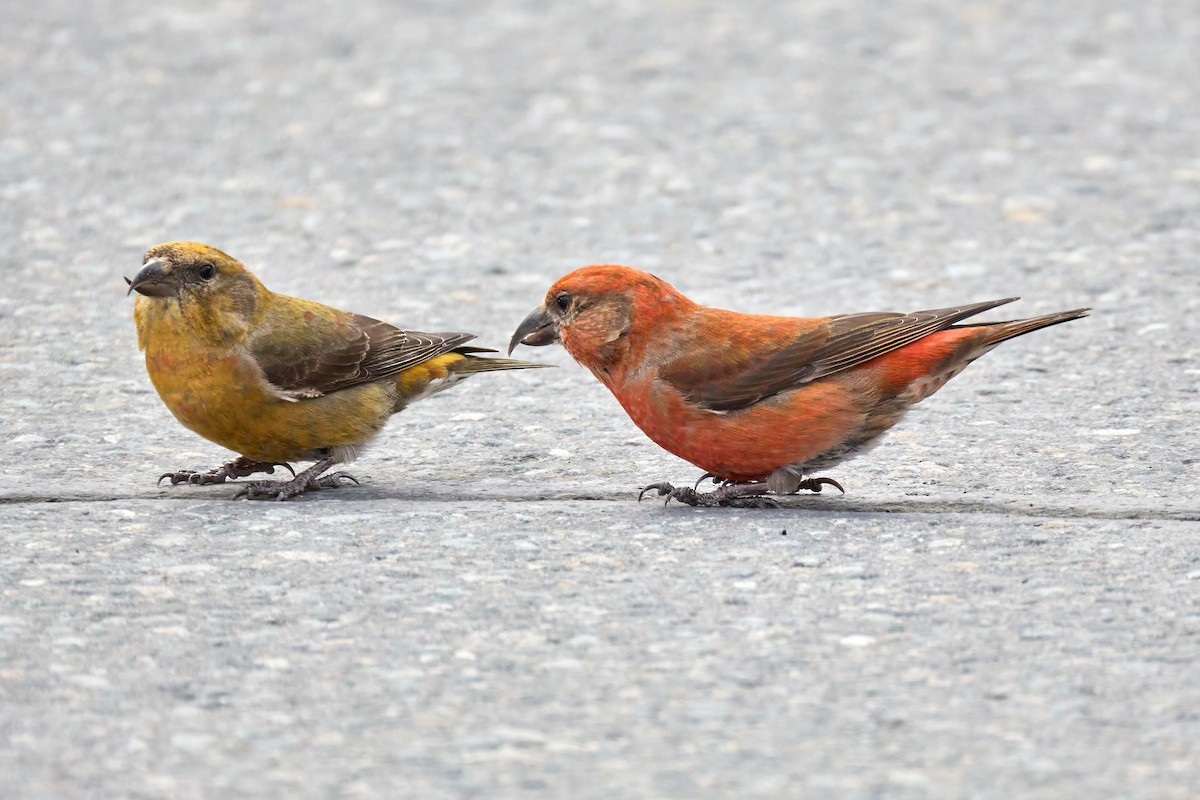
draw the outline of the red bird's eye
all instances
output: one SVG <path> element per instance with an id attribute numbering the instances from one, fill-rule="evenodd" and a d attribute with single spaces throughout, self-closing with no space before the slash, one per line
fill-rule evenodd
<path id="1" fill-rule="evenodd" d="M 200 277 L 204 280 L 210 280 L 215 276 L 216 272 L 214 265 L 207 263 L 200 266 L 199 273 Z"/>
<path id="2" fill-rule="evenodd" d="M 571 301 L 571 296 L 567 293 L 561 293 L 555 297 L 555 303 L 559 310 L 565 311 L 569 308 Z"/>

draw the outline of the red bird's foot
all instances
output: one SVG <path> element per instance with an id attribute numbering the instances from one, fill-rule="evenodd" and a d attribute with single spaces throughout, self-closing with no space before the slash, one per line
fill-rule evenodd
<path id="1" fill-rule="evenodd" d="M 797 487 L 796 492 L 802 489 L 818 493 L 822 491 L 822 485 L 829 485 L 835 487 L 843 494 L 846 492 L 840 483 L 833 479 L 828 477 L 819 477 L 817 478 L 810 478 L 802 480 Z"/>
<path id="2" fill-rule="evenodd" d="M 193 470 L 182 470 L 164 473 L 158 480 L 159 485 L 163 479 L 170 479 L 172 486 L 183 483 L 194 485 L 205 485 L 223 483 L 228 479 L 234 479 L 258 473 L 274 474 L 274 467 L 280 466 L 285 468 L 295 477 L 295 472 L 289 464 L 282 462 L 272 462 L 256 461 L 242 456 L 205 472 Z"/>
<path id="3" fill-rule="evenodd" d="M 296 497 L 310 490 L 339 488 L 344 485 L 343 481 L 348 481 L 358 485 L 357 479 L 345 472 L 338 472 L 322 476 L 323 472 L 333 466 L 334 459 L 323 459 L 297 475 L 290 481 L 258 481 L 244 485 L 233 499 L 244 497 L 250 500 L 272 499 L 282 501 Z"/>
<path id="4" fill-rule="evenodd" d="M 726 478 L 716 474 L 707 472 L 700 477 L 692 487 L 694 490 L 698 490 L 700 484 L 706 480 L 711 479 L 715 487 L 739 483 L 740 482 L 730 478 Z"/>
<path id="5" fill-rule="evenodd" d="M 640 490 L 639 503 L 647 492 L 654 490 L 661 497 L 666 497 L 665 505 L 673 499 L 694 507 L 777 508 L 781 507 L 776 501 L 764 495 L 768 490 L 764 483 L 726 483 L 714 491 L 702 493 L 688 487 L 675 487 L 669 483 L 663 482 L 648 485 Z"/>

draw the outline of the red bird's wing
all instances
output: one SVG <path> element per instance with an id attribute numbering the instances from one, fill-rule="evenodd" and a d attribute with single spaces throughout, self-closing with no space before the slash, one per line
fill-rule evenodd
<path id="1" fill-rule="evenodd" d="M 768 343 L 766 351 L 736 361 L 716 375 L 708 365 L 691 365 L 678 360 L 662 370 L 659 375 L 678 389 L 689 402 L 714 411 L 738 410 L 779 393 L 859 365 L 951 326 L 958 321 L 1017 299 L 1008 298 L 965 306 L 915 312 L 907 314 L 880 312 L 841 315 L 828 318 L 816 327 L 794 338 Z"/>
<path id="2" fill-rule="evenodd" d="M 294 398 L 315 397 L 382 379 L 445 353 L 474 338 L 473 334 L 452 332 L 446 333 L 428 333 L 402 330 L 384 322 L 357 314 L 344 314 L 333 320 L 312 319 L 305 337 L 282 335 L 278 332 L 256 338 L 249 345 L 250 354 L 262 369 L 267 380 L 285 395 Z"/>

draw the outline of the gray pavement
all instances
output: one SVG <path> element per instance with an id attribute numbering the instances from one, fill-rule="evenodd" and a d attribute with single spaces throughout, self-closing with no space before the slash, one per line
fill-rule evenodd
<path id="1" fill-rule="evenodd" d="M 1200 797 L 1200 227 L 1200 9 L 1192 2 L 932 3 L 169 3 L 18 1 L 0 6 L 0 439 L 0 797 Z M 271 287 L 421 329 L 468 329 L 498 347 L 556 277 L 581 264 L 611 260 L 652 269 L 698 300 L 743 310 L 801 315 L 933 307 L 1020 293 L 1014 315 L 1091 305 L 1095 316 L 1005 344 L 923 404 L 874 452 L 833 472 L 849 494 L 795 499 L 782 511 L 699 510 L 633 501 L 638 484 L 699 474 L 645 440 L 601 386 L 558 349 L 524 351 L 561 369 L 481 376 L 400 415 L 353 469 L 364 485 L 283 504 L 229 502 L 232 487 L 156 489 L 153 478 L 168 468 L 212 466 L 229 455 L 178 426 L 151 390 L 137 350 L 124 283 L 149 245 L 178 237 L 207 241 L 243 259 Z"/>

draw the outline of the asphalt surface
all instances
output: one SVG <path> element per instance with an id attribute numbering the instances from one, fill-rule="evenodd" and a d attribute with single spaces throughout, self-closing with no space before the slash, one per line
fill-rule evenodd
<path id="1" fill-rule="evenodd" d="M 0 6 L 0 472 L 0 797 L 47 797 L 1083 797 L 1186 798 L 1200 793 L 1200 149 L 1200 14 L 1194 3 L 581 3 L 88 3 L 20 0 Z M 791 499 L 781 511 L 694 509 L 635 501 L 637 485 L 699 474 L 645 439 L 600 385 L 557 348 L 520 351 L 560 369 L 479 376 L 403 413 L 351 470 L 364 484 L 283 504 L 230 502 L 234 487 L 155 487 L 163 470 L 214 466 L 231 455 L 180 427 L 153 394 L 137 350 L 125 283 L 150 245 L 175 238 L 206 241 L 242 258 L 270 287 L 424 330 L 469 330 L 498 348 L 556 277 L 583 263 L 618 262 L 651 269 L 699 301 L 748 311 L 802 315 L 929 308 L 1020 294 L 1013 316 L 1091 305 L 1094 316 L 1004 344 L 919 407 L 875 451 L 832 472 L 848 493 Z"/>

